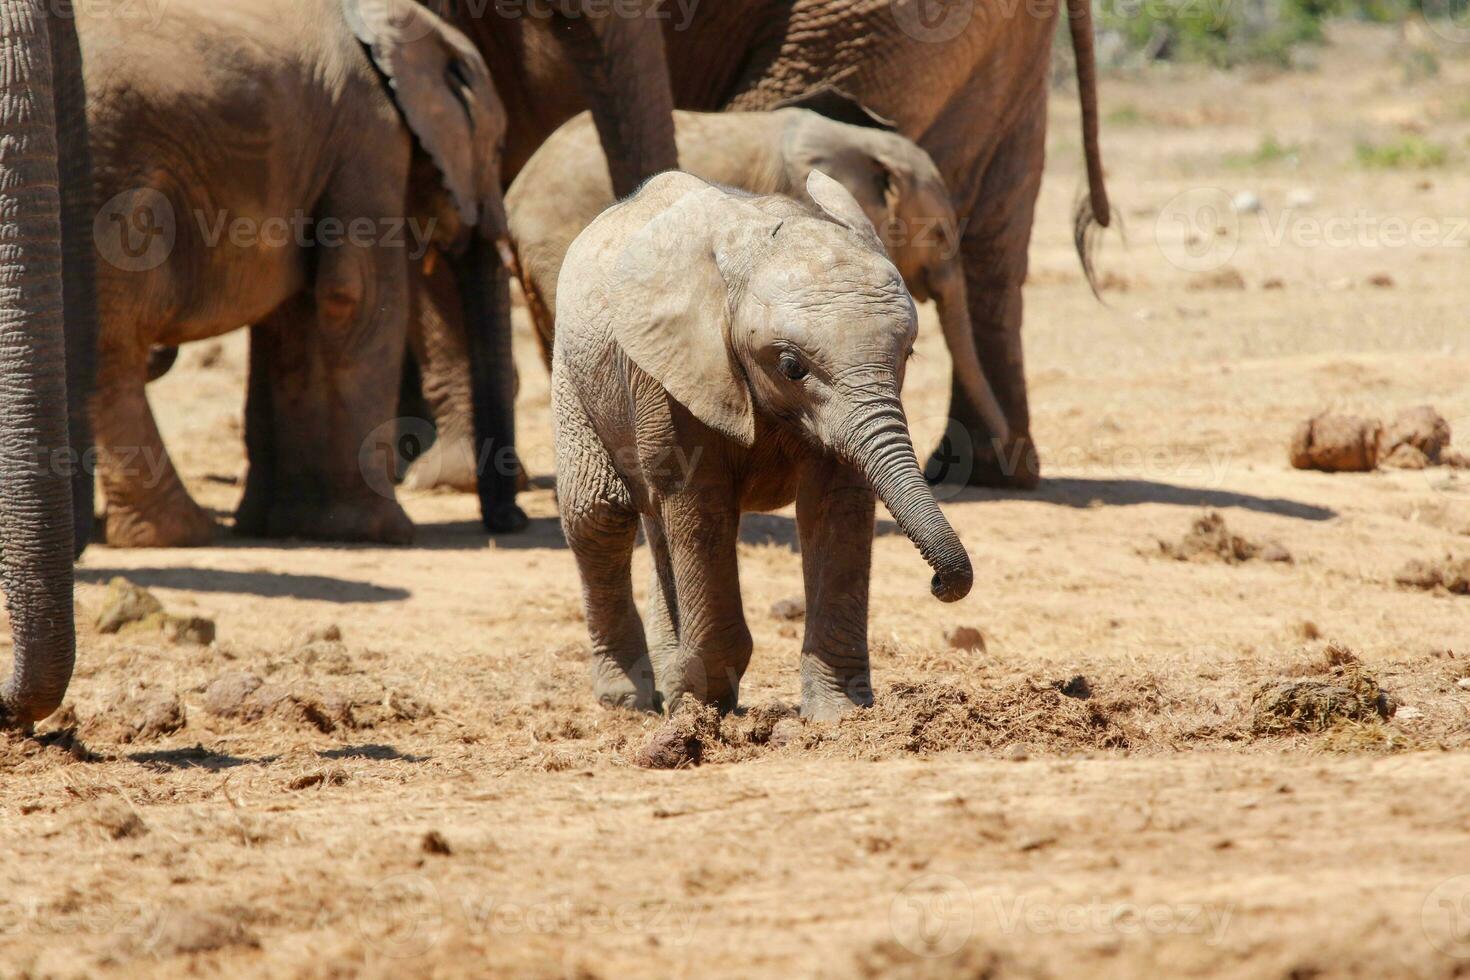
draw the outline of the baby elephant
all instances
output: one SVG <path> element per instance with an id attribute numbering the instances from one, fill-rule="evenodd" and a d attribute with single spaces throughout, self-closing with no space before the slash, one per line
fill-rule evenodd
<path id="1" fill-rule="evenodd" d="M 932 159 L 916 143 L 885 129 L 838 122 L 806 109 L 790 107 L 768 112 L 704 113 L 678 110 L 674 115 L 681 169 L 712 182 L 759 194 L 782 194 L 806 202 L 807 174 L 818 168 L 851 192 L 877 231 L 912 295 L 920 301 L 933 299 L 957 379 L 994 434 L 1005 437 L 1008 425 L 978 358 L 959 253 L 959 228 L 949 191 Z M 590 114 L 584 113 L 565 124 L 536 151 L 505 195 L 523 290 L 544 353 L 550 351 L 557 300 L 556 283 L 567 250 L 575 236 L 615 200 L 605 160 Z"/>
<path id="2" fill-rule="evenodd" d="M 943 602 L 964 598 L 972 584 L 972 564 L 918 469 L 899 394 L 917 330 L 913 300 L 861 207 L 839 183 L 814 170 L 805 188 L 829 221 L 785 196 L 749 196 L 677 171 L 659 175 L 631 198 L 601 214 L 571 245 L 559 283 L 559 322 L 552 369 L 553 406 L 562 526 L 578 562 L 592 647 L 594 688 L 601 703 L 656 711 L 685 694 L 733 710 L 752 648 L 739 593 L 736 547 L 741 512 L 779 508 L 795 500 L 807 594 L 806 631 L 801 662 L 802 713 L 825 720 L 871 702 L 866 615 L 876 493 L 936 572 L 931 589 Z M 655 564 L 647 635 L 634 603 L 629 569 L 640 515 Z"/>

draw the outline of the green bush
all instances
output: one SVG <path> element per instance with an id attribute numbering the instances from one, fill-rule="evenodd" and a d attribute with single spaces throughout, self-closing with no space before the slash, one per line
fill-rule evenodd
<path id="1" fill-rule="evenodd" d="M 1422 136 L 1410 134 L 1381 145 L 1364 141 L 1357 143 L 1356 154 L 1359 164 L 1370 169 L 1430 169 L 1442 166 L 1447 162 L 1449 151 L 1445 145 L 1427 140 Z"/>

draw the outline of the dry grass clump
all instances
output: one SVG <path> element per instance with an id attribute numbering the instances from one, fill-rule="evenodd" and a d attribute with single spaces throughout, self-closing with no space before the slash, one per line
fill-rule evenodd
<path id="1" fill-rule="evenodd" d="M 1232 532 L 1221 514 L 1212 510 L 1198 517 L 1193 523 L 1188 533 L 1178 542 L 1158 541 L 1161 554 L 1179 561 L 1222 561 L 1228 564 L 1236 564 L 1257 559 L 1270 562 L 1292 563 L 1292 556 L 1284 547 L 1274 542 L 1257 543 Z"/>
<path id="2" fill-rule="evenodd" d="M 1342 722 L 1376 722 L 1392 719 L 1398 704 L 1364 668 L 1356 654 L 1341 645 L 1329 644 L 1325 650 L 1328 672 L 1322 677 L 1265 682 L 1257 689 L 1252 698 L 1252 731 L 1259 735 L 1324 732 Z"/>

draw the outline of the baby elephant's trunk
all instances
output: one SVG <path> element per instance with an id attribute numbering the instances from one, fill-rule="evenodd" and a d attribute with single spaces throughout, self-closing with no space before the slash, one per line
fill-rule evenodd
<path id="1" fill-rule="evenodd" d="M 953 602 L 967 595 L 973 583 L 973 570 L 965 548 L 941 511 L 918 466 L 907 425 L 900 407 L 896 404 L 874 410 L 853 428 L 853 444 L 847 455 L 851 462 L 862 470 L 877 495 L 888 508 L 901 528 L 935 572 L 931 587 L 933 594 L 942 601 Z"/>

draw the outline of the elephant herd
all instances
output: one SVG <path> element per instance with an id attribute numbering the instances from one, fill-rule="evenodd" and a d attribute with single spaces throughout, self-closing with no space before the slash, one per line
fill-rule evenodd
<path id="1" fill-rule="evenodd" d="M 737 600 L 707 585 L 732 572 L 739 511 L 797 502 L 812 607 L 803 662 L 803 711 L 821 718 L 869 701 L 865 647 L 869 536 L 875 490 L 936 569 L 935 594 L 953 600 L 969 589 L 969 563 L 923 480 L 1034 487 L 1041 469 L 1031 442 L 1021 345 L 1021 286 L 1044 149 L 1049 56 L 1061 0 L 1004 7 L 906 0 L 745 0 L 693 5 L 666 0 L 181 0 L 127 15 L 120 6 L 0 0 L 7 74 L 0 92 L 3 291 L 0 295 L 0 557 L 15 641 L 15 674 L 0 693 L 0 721 L 25 725 L 54 711 L 67 687 L 74 649 L 71 560 L 93 536 L 95 486 L 102 487 L 101 538 L 118 547 L 203 545 L 219 531 L 171 467 L 145 392 L 182 344 L 247 327 L 250 349 L 244 432 L 249 467 L 234 529 L 245 535 L 409 544 L 414 527 L 393 496 L 393 481 L 476 489 L 488 531 L 519 531 L 509 280 L 518 278 L 552 375 L 560 506 L 581 573 L 602 701 L 651 708 L 684 692 L 731 708 L 750 648 Z M 955 372 L 946 442 L 920 471 L 896 397 L 914 326 L 912 298 L 935 300 Z M 1066 0 L 1080 87 L 1088 192 L 1077 212 L 1077 244 L 1110 219 L 1099 156 L 1089 2 Z M 650 636 L 633 609 L 626 565 L 640 516 L 657 564 Z M 415 404 L 426 406 L 439 437 L 403 475 L 393 422 Z M 672 485 L 648 460 L 673 448 L 719 460 Z"/>

